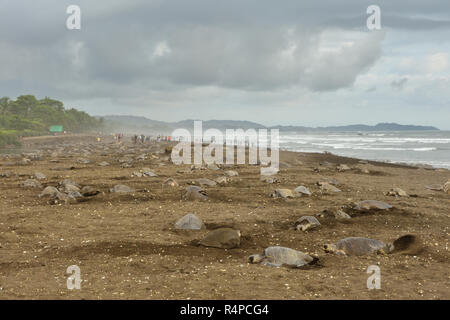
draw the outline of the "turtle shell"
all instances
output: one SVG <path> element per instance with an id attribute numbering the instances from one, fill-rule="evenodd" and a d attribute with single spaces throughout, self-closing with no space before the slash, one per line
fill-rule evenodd
<path id="1" fill-rule="evenodd" d="M 348 237 L 350 238 L 345 238 L 338 241 L 336 245 L 337 250 L 343 251 L 348 255 L 366 255 L 371 254 L 385 247 L 387 245 L 381 241 L 368 238 L 360 237 Z"/>
<path id="2" fill-rule="evenodd" d="M 207 234 L 204 239 L 199 242 L 199 244 L 207 247 L 211 247 L 227 249 L 235 248 L 240 246 L 240 231 L 229 228 L 220 228 L 215 230 L 214 230 Z"/>
<path id="3" fill-rule="evenodd" d="M 354 209 L 359 211 L 370 210 L 387 210 L 392 208 L 392 206 L 384 202 L 375 200 L 365 200 L 357 203 Z"/>
<path id="4" fill-rule="evenodd" d="M 264 253 L 265 259 L 263 262 L 264 265 L 275 266 L 279 267 L 280 266 L 301 267 L 306 265 L 314 261 L 314 258 L 304 253 L 290 248 L 277 246 L 273 246 L 265 249 Z"/>

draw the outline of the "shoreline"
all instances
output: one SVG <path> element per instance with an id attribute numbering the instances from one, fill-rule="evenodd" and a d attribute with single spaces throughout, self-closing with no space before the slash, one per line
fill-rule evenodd
<path id="1" fill-rule="evenodd" d="M 87 133 L 83 134 L 69 134 L 52 136 L 54 135 L 26 137 L 22 138 L 23 145 L 20 147 L 13 147 L 12 149 L 6 148 L 0 148 L 0 155 L 9 153 L 6 151 L 14 150 L 16 154 L 32 150 L 32 146 L 37 143 L 53 141 L 57 140 L 68 141 L 76 140 L 82 138 L 88 138 L 94 143 L 96 143 L 95 138 L 100 137 L 109 141 L 114 142 L 110 135 L 97 135 Z M 450 168 L 434 166 L 428 163 L 420 163 L 410 162 L 412 163 L 390 160 L 375 160 L 364 158 L 349 157 L 331 152 L 327 151 L 319 152 L 311 152 L 287 150 L 286 148 L 280 148 L 280 151 L 285 152 L 289 152 L 301 154 L 318 154 L 316 155 L 326 154 L 345 159 L 361 161 L 367 161 L 373 163 L 397 165 L 406 167 L 419 168 L 430 170 L 450 170 Z M 129 143 L 130 136 L 125 136 L 125 141 L 121 143 Z M 144 143 L 143 146 L 148 145 L 148 143 Z"/>

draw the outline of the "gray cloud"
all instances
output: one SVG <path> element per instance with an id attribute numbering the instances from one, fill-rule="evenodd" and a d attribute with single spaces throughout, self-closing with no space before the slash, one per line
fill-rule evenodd
<path id="1" fill-rule="evenodd" d="M 403 78 L 401 79 L 392 81 L 391 84 L 392 88 L 396 89 L 397 90 L 403 90 L 403 89 L 408 81 L 408 78 Z"/>
<path id="2" fill-rule="evenodd" d="M 392 30 L 405 30 L 425 32 L 450 29 L 450 2 L 437 0 L 377 1 L 382 13 L 382 31 L 370 32 L 366 30 L 366 8 L 374 1 L 358 0 L 337 1 L 333 0 L 313 1 L 286 0 L 280 3 L 269 0 L 239 0 L 220 1 L 198 0 L 145 0 L 77 1 L 82 11 L 82 31 L 70 31 L 65 28 L 66 9 L 73 1 L 47 0 L 37 1 L 3 0 L 0 24 L 0 79 L 1 95 L 13 96 L 29 92 L 41 96 L 52 96 L 64 100 L 86 101 L 91 106 L 95 100 L 140 107 L 153 108 L 169 103 L 182 105 L 195 94 L 195 99 L 211 99 L 210 88 L 219 88 L 228 93 L 255 95 L 297 89 L 302 92 L 328 93 L 352 87 L 360 76 L 366 74 L 382 58 L 385 35 Z M 405 83 L 393 81 L 391 86 L 400 90 Z"/>

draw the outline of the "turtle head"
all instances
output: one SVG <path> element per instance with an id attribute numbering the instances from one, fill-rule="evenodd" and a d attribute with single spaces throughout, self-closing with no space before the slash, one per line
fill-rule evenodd
<path id="1" fill-rule="evenodd" d="M 324 251 L 328 253 L 335 253 L 337 252 L 337 248 L 335 244 L 324 244 Z"/>
<path id="2" fill-rule="evenodd" d="M 394 245 L 391 243 L 387 243 L 384 247 L 379 250 L 379 253 L 382 254 L 389 254 L 393 252 L 394 250 Z"/>
<path id="3" fill-rule="evenodd" d="M 250 263 L 254 264 L 262 262 L 264 260 L 265 256 L 261 254 L 256 254 L 249 256 L 248 260 L 249 262 Z"/>

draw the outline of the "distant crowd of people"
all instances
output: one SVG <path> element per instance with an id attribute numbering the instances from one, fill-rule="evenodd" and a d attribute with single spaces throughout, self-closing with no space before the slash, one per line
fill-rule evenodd
<path id="1" fill-rule="evenodd" d="M 159 135 L 155 136 L 147 135 L 147 136 L 143 134 L 139 135 L 136 134 L 131 136 L 131 140 L 134 144 L 139 143 L 144 143 L 152 141 L 158 141 L 156 142 L 163 141 L 172 141 L 172 137 L 170 136 Z M 114 133 L 114 138 L 117 142 L 121 142 L 124 138 L 124 134 L 122 133 Z"/>
<path id="2" fill-rule="evenodd" d="M 171 136 L 160 136 L 162 135 L 154 136 L 146 136 L 142 134 L 140 135 L 133 135 L 132 138 L 132 142 L 136 144 L 137 143 L 139 142 L 142 143 L 153 141 L 158 141 L 156 142 L 163 141 L 170 141 L 172 140 Z"/>

